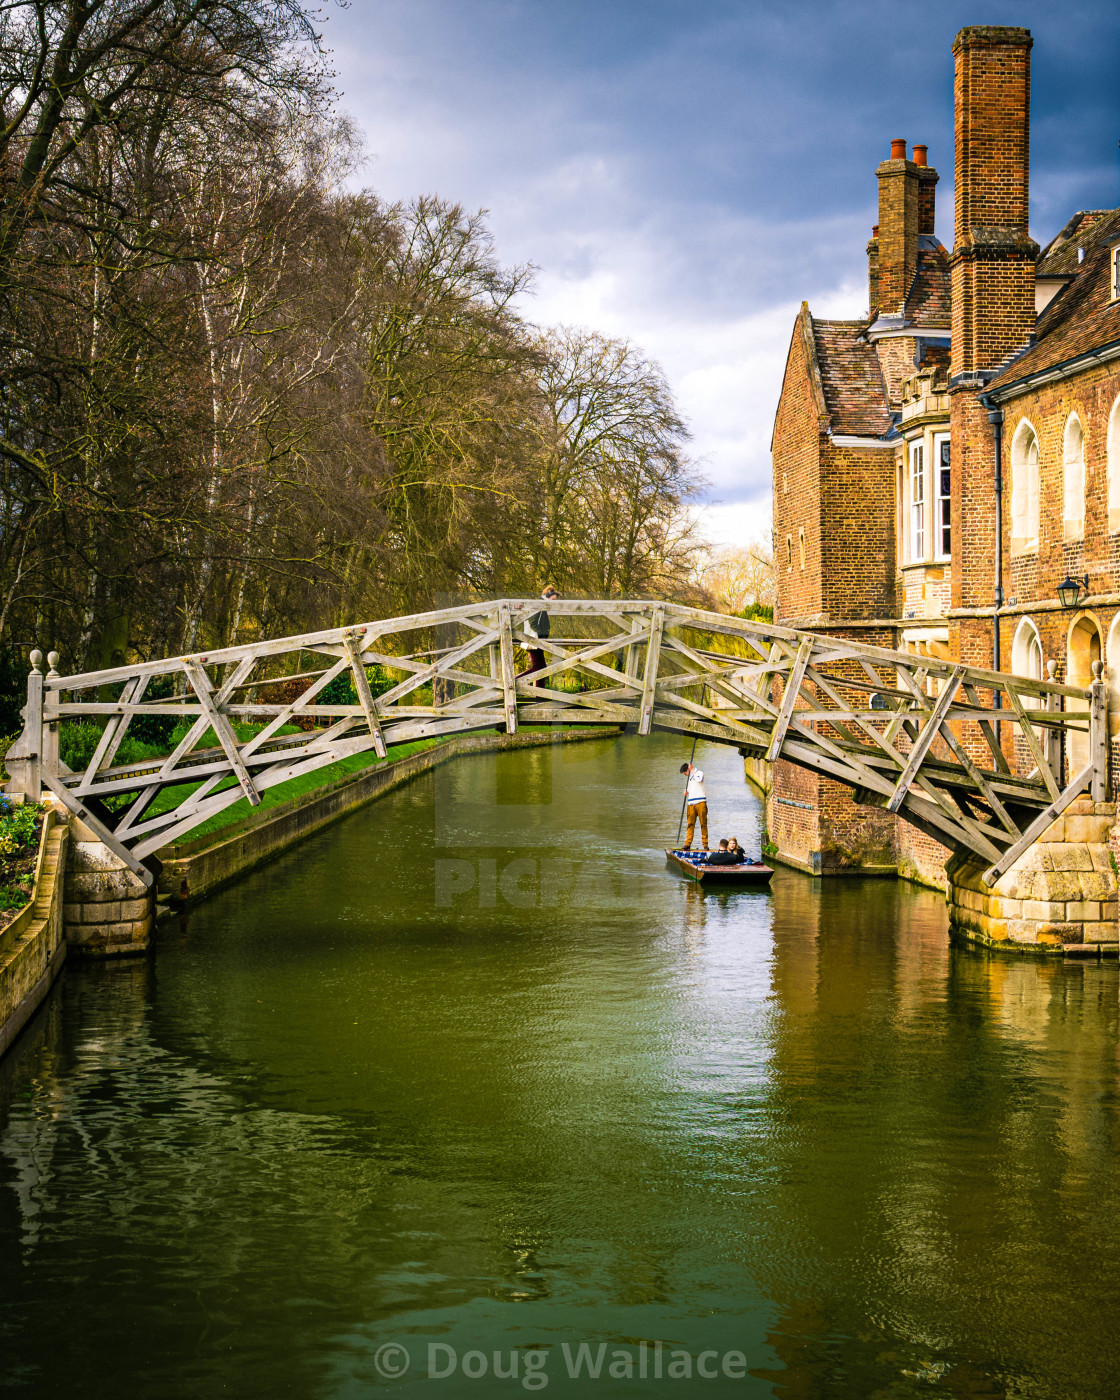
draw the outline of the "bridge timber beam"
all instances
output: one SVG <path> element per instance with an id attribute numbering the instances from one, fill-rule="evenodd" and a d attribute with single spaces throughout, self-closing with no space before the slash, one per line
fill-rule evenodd
<path id="1" fill-rule="evenodd" d="M 1087 790 L 1102 801 L 1108 782 L 1107 714 L 1099 662 L 1089 690 L 979 669 L 653 600 L 556 600 L 548 603 L 553 635 L 541 640 L 524 629 L 542 600 L 513 597 L 69 676 L 39 669 L 40 653 L 33 653 L 24 732 L 8 752 L 9 787 L 39 796 L 41 785 L 102 834 L 108 845 L 147 883 L 152 854 L 242 797 L 256 804 L 267 789 L 355 754 L 421 738 L 529 724 L 626 726 L 643 735 L 660 728 L 734 745 L 746 754 L 792 763 L 851 787 L 859 799 L 895 812 L 950 848 L 985 861 L 990 884 L 1075 797 Z M 151 715 L 173 716 L 184 734 L 170 756 L 139 764 L 116 761 L 131 721 Z M 101 726 L 101 738 L 85 770 L 73 773 L 57 756 L 57 727 L 78 720 Z M 529 676 L 515 673 L 517 647 L 541 650 L 546 664 Z M 352 695 L 323 699 L 333 683 L 348 676 Z M 376 694 L 367 674 L 375 666 L 387 680 Z"/>

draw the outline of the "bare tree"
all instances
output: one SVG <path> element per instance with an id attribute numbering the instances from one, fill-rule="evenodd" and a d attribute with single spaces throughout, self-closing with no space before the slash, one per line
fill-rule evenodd
<path id="1" fill-rule="evenodd" d="M 757 540 L 746 545 L 727 547 L 708 552 L 704 555 L 697 581 L 717 610 L 738 615 L 752 605 L 765 609 L 773 609 L 776 593 L 772 551 L 769 542 Z"/>
<path id="2" fill-rule="evenodd" d="M 694 521 L 686 507 L 702 486 L 702 477 L 684 449 L 689 436 L 662 371 L 629 342 L 578 329 L 560 328 L 544 338 L 545 365 L 540 379 L 544 398 L 543 443 L 544 453 L 539 491 L 540 543 L 535 556 L 536 573 L 571 588 L 583 588 L 608 596 L 656 591 L 664 594 L 687 587 L 699 542 Z"/>

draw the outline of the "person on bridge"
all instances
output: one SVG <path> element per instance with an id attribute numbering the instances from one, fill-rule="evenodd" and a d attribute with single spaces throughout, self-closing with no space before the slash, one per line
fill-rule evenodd
<path id="1" fill-rule="evenodd" d="M 680 773 L 687 776 L 685 795 L 687 806 L 687 824 L 684 850 L 691 849 L 695 826 L 698 819 L 701 827 L 702 850 L 706 852 L 708 848 L 708 814 L 704 776 L 703 772 L 690 763 L 683 763 L 680 769 Z"/>
<path id="2" fill-rule="evenodd" d="M 547 639 L 550 634 L 550 618 L 546 609 L 542 609 L 527 619 L 523 625 L 526 632 L 538 639 Z M 546 659 L 543 649 L 526 647 L 530 663 L 526 670 L 518 674 L 517 679 L 529 677 L 546 667 Z M 559 595 L 556 589 L 550 584 L 543 589 L 541 596 L 544 600 L 558 599 Z M 529 684 L 534 685 L 537 683 L 530 680 Z"/>

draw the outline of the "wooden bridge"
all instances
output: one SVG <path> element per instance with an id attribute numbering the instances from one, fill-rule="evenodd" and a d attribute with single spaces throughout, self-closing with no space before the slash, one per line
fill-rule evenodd
<path id="1" fill-rule="evenodd" d="M 1107 712 L 1099 662 L 1091 689 L 1030 680 L 669 604 L 647 601 L 556 600 L 547 604 L 554 635 L 539 641 L 523 628 L 542 600 L 510 598 L 89 673 L 59 674 L 54 652 L 46 676 L 33 652 L 24 731 L 8 752 L 9 788 L 38 796 L 44 787 L 91 828 L 149 885 L 153 854 L 242 797 L 255 806 L 267 789 L 356 754 L 418 739 L 497 727 L 512 734 L 522 724 L 624 726 L 640 735 L 664 729 L 732 744 L 747 754 L 790 762 L 850 786 L 859 800 L 894 812 L 951 848 L 986 861 L 992 884 L 1082 791 L 1104 801 L 1108 766 Z M 120 745 L 137 716 L 174 716 L 186 731 L 167 756 L 147 762 L 118 763 Z M 59 724 L 92 721 L 102 732 L 86 768 L 73 772 L 59 758 Z M 515 674 L 518 646 L 543 650 L 546 665 L 528 680 Z M 323 694 L 340 677 L 348 679 L 346 704 Z M 375 695 L 368 669 L 376 665 L 393 683 Z"/>

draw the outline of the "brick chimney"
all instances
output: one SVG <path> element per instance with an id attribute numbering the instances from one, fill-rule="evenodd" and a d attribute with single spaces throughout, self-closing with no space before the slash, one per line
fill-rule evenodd
<path id="1" fill-rule="evenodd" d="M 913 160 L 918 169 L 919 194 L 918 229 L 920 235 L 935 235 L 935 189 L 939 178 L 936 170 L 927 164 L 927 147 L 923 145 L 915 145 L 913 149 Z"/>
<path id="2" fill-rule="evenodd" d="M 891 143 L 891 157 L 879 165 L 877 171 L 879 187 L 878 284 L 877 310 L 883 315 L 895 315 L 901 311 L 916 272 L 919 225 L 919 193 L 918 166 L 906 157 L 906 141 L 898 137 Z"/>
<path id="3" fill-rule="evenodd" d="M 872 235 L 866 247 L 868 262 L 869 314 L 873 316 L 877 309 L 879 298 L 879 225 L 874 225 L 872 231 Z"/>
<path id="4" fill-rule="evenodd" d="M 1031 34 L 1025 28 L 981 26 L 962 29 L 955 39 L 955 242 L 951 259 L 952 309 L 952 374 L 972 377 L 994 369 L 1027 342 L 1035 323 L 1034 272 L 1038 248 L 1028 234 L 1030 67 Z"/>

